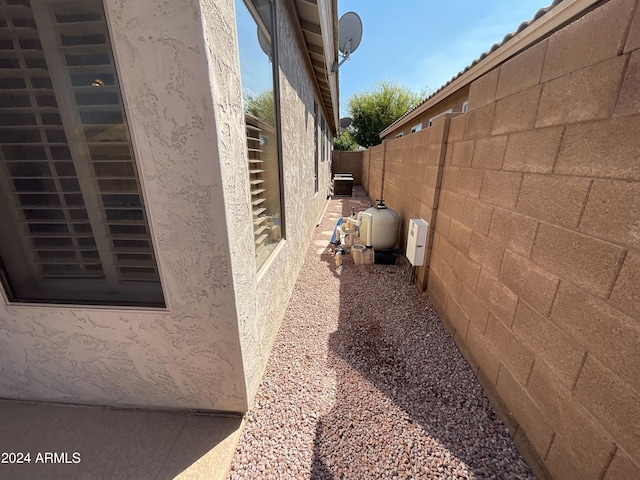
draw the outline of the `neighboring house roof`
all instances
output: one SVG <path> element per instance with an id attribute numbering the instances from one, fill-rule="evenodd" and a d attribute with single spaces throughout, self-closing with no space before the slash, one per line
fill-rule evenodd
<path id="1" fill-rule="evenodd" d="M 300 22 L 300 27 L 309 57 L 310 65 L 313 70 L 321 99 L 330 129 L 335 135 L 337 132 L 339 108 L 338 72 L 331 73 L 331 67 L 337 59 L 338 45 L 338 33 L 337 0 L 290 0 L 296 11 Z"/>
<path id="2" fill-rule="evenodd" d="M 540 41 L 582 15 L 601 0 L 553 0 L 552 4 L 537 11 L 533 18 L 520 24 L 517 30 L 506 35 L 500 43 L 496 43 L 487 51 L 483 53 L 467 67 L 456 75 L 444 85 L 430 95 L 422 102 L 410 110 L 380 133 L 380 138 L 385 136 L 424 112 L 455 92 L 530 46 Z"/>

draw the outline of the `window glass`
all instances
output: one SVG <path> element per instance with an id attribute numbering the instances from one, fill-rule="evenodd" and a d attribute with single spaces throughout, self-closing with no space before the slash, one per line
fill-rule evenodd
<path id="1" fill-rule="evenodd" d="M 319 113 L 318 104 L 314 102 L 314 144 L 315 148 L 314 163 L 314 192 L 318 193 L 319 183 L 319 163 L 320 159 L 319 144 L 319 121 L 318 123 Z"/>
<path id="2" fill-rule="evenodd" d="M 321 161 L 323 162 L 325 161 L 326 151 L 326 140 L 325 121 L 324 117 L 322 113 L 320 113 L 320 123 L 321 145 Z"/>
<path id="3" fill-rule="evenodd" d="M 324 158 L 323 157 L 323 161 L 327 161 L 330 159 L 331 153 L 331 149 L 332 143 L 330 131 L 328 123 L 325 120 L 325 136 L 326 150 L 326 154 Z"/>
<path id="4" fill-rule="evenodd" d="M 0 54 L 0 189 L 0 277 L 11 301 L 88 304 L 164 306 L 164 301 L 125 113 L 102 2 L 98 0 L 63 2 L 52 0 L 0 1 L 0 37 L 3 43 Z"/>
<path id="5" fill-rule="evenodd" d="M 273 24 L 273 7 L 270 0 L 236 0 L 235 4 L 246 132 L 248 170 L 250 178 L 252 217 L 257 268 L 262 266 L 283 237 L 280 172 L 279 130 L 276 117 L 277 85 L 274 74 L 275 68 L 275 38 Z"/>

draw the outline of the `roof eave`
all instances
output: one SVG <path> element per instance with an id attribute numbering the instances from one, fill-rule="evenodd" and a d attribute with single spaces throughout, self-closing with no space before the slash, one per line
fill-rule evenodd
<path id="1" fill-rule="evenodd" d="M 337 129 L 339 114 L 339 97 L 338 72 L 331 72 L 331 68 L 336 61 L 338 48 L 338 33 L 337 0 L 292 0 L 298 16 L 300 29 L 308 57 L 308 64 L 313 73 L 317 89 L 316 93 L 325 113 L 328 125 L 333 134 L 337 134 Z"/>

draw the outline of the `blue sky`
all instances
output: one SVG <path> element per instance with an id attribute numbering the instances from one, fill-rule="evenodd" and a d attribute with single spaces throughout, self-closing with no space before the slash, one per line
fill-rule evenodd
<path id="1" fill-rule="evenodd" d="M 552 0 L 448 0 L 401 0 L 396 2 L 377 0 L 338 0 L 339 17 L 349 11 L 355 11 L 362 19 L 364 31 L 362 41 L 358 49 L 340 69 L 340 105 L 341 117 L 347 115 L 347 103 L 350 96 L 372 88 L 378 81 L 393 80 L 416 91 L 428 89 L 436 90 L 494 44 L 501 41 L 507 33 L 514 31 L 524 21 L 531 19 L 537 10 L 550 4 Z"/>

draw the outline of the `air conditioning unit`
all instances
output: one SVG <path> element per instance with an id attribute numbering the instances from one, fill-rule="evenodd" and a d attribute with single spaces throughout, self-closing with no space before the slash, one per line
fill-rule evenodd
<path id="1" fill-rule="evenodd" d="M 422 219 L 410 219 L 409 226 L 406 251 L 406 255 L 410 263 L 414 266 L 423 266 L 425 261 L 425 255 L 427 246 L 429 223 Z"/>

